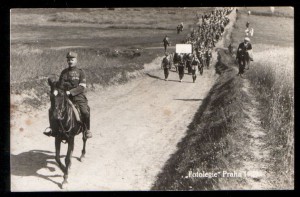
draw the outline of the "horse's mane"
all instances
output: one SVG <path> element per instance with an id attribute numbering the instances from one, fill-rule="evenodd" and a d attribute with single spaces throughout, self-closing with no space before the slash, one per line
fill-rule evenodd
<path id="1" fill-rule="evenodd" d="M 80 115 L 76 114 L 73 108 L 75 108 L 71 101 L 68 97 L 65 91 L 57 86 L 58 81 L 54 81 L 50 79 L 48 79 L 48 83 L 53 91 L 54 87 L 58 92 L 58 96 L 62 99 L 58 102 L 63 102 L 64 109 L 54 109 L 57 110 L 64 110 L 61 112 L 65 115 L 62 116 L 64 117 L 62 120 L 56 119 L 53 116 L 55 123 L 56 121 L 57 126 L 61 131 L 63 135 L 64 136 L 68 138 L 69 134 L 70 135 L 74 136 L 80 133 L 83 129 L 82 125 L 79 123 L 77 119 Z M 58 100 L 54 101 L 57 102 Z"/>

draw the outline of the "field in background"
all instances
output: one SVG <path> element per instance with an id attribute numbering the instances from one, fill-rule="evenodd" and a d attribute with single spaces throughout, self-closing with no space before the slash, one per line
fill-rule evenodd
<path id="1" fill-rule="evenodd" d="M 64 68 L 65 60 L 64 56 L 67 51 L 72 50 L 79 52 L 80 64 L 84 69 L 89 69 L 93 72 L 94 67 L 123 67 L 126 69 L 127 64 L 132 63 L 138 68 L 142 68 L 143 63 L 148 63 L 159 55 L 163 55 L 163 50 L 149 49 L 142 51 L 134 51 L 146 47 L 157 46 L 162 47 L 162 40 L 166 34 L 170 37 L 172 44 L 180 43 L 189 31 L 189 27 L 197 21 L 197 15 L 214 8 L 190 8 L 186 9 L 180 8 L 118 8 L 114 10 L 109 10 L 104 9 L 13 9 L 11 13 L 11 82 L 23 82 L 29 79 L 44 76 L 51 74 L 59 74 L 58 71 Z M 184 22 L 186 28 L 182 34 L 176 35 L 176 27 L 180 22 Z M 119 57 L 109 55 L 115 51 L 120 51 L 127 50 L 126 55 Z"/>
<path id="2" fill-rule="evenodd" d="M 45 93 L 48 89 L 46 78 L 51 75 L 58 76 L 63 69 L 66 68 L 66 53 L 71 50 L 79 53 L 78 61 L 78 65 L 86 71 L 88 82 L 88 87 L 93 88 L 95 84 L 105 86 L 113 84 L 126 82 L 131 78 L 135 78 L 133 72 L 143 69 L 145 63 L 149 63 L 154 59 L 163 55 L 164 53 L 162 41 L 165 35 L 169 35 L 172 46 L 182 41 L 189 32 L 193 24 L 197 22 L 197 14 L 214 9 L 213 7 L 210 8 L 116 8 L 115 10 L 103 9 L 13 9 L 11 12 L 11 63 L 10 67 L 11 91 L 12 94 L 20 94 L 25 91 L 29 92 L 33 90 L 37 96 L 35 102 L 36 106 L 40 105 L 42 100 L 48 101 L 48 97 Z M 181 34 L 177 34 L 176 27 L 180 22 L 184 22 L 185 29 Z M 168 50 L 174 52 L 174 48 Z"/>
<path id="3" fill-rule="evenodd" d="M 273 183 L 279 188 L 292 188 L 294 183 L 294 32 L 294 27 L 293 10 L 289 7 L 274 8 L 277 12 L 282 11 L 282 13 L 277 13 L 277 16 L 285 15 L 292 18 L 280 17 L 271 17 L 263 15 L 270 12 L 266 7 L 264 12 L 262 8 L 257 11 L 252 10 L 253 14 L 261 13 L 258 15 L 252 15 L 248 16 L 245 12 L 249 9 L 240 9 L 242 13 L 238 18 L 236 25 L 236 30 L 233 35 L 233 42 L 236 47 L 241 42 L 244 36 L 245 22 L 250 21 L 250 27 L 254 28 L 254 35 L 251 39 L 254 53 L 254 62 L 250 65 L 250 70 L 246 72 L 247 77 L 256 91 L 256 95 L 262 106 L 260 110 L 261 112 L 261 119 L 263 127 L 268 130 L 270 138 L 268 144 L 272 151 L 271 156 L 275 159 L 273 169 L 277 178 Z"/>

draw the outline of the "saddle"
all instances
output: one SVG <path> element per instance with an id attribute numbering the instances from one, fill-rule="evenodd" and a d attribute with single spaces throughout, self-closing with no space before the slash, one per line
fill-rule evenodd
<path id="1" fill-rule="evenodd" d="M 67 98 L 68 103 L 70 104 L 75 115 L 76 120 L 79 122 L 81 122 L 81 114 L 79 108 L 76 104 L 72 104 L 74 103 L 69 99 Z"/>

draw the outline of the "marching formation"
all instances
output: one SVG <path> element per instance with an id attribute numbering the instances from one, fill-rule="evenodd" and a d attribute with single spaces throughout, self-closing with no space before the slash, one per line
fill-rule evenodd
<path id="1" fill-rule="evenodd" d="M 193 29 L 191 32 L 183 42 L 185 44 L 190 44 L 192 49 L 190 53 L 167 53 L 166 45 L 164 40 L 165 52 L 165 56 L 162 61 L 161 66 L 164 70 L 165 79 L 167 82 L 169 74 L 169 70 L 174 66 L 176 71 L 179 75 L 179 80 L 181 83 L 184 76 L 184 70 L 187 69 L 189 74 L 191 74 L 193 82 L 195 82 L 197 77 L 196 75 L 197 71 L 197 67 L 201 76 L 203 73 L 203 69 L 204 67 L 208 69 L 210 65 L 212 56 L 212 50 L 216 43 L 221 39 L 226 26 L 229 22 L 228 16 L 234 8 L 223 8 L 221 9 L 216 9 L 208 13 L 204 13 L 199 19 L 199 25 L 197 30 Z"/>

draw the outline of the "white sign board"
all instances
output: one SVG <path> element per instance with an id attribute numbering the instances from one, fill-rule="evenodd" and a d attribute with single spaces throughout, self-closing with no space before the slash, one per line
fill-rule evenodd
<path id="1" fill-rule="evenodd" d="M 176 44 L 176 53 L 192 53 L 192 44 Z"/>

